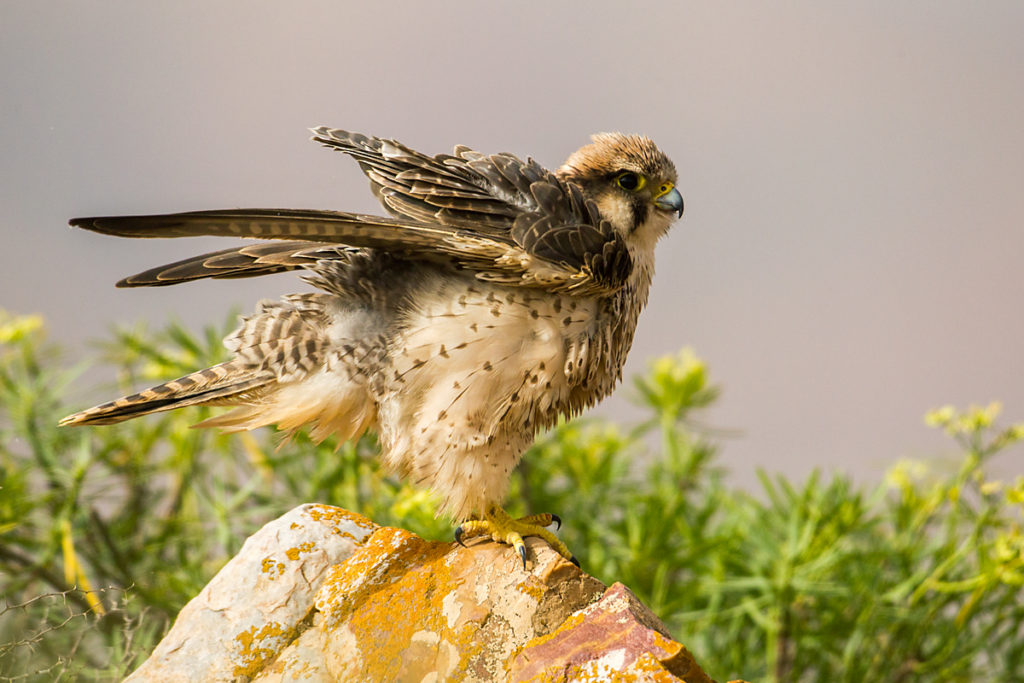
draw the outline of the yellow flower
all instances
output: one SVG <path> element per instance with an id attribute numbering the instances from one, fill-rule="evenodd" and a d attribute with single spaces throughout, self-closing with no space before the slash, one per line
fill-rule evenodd
<path id="1" fill-rule="evenodd" d="M 17 342 L 35 333 L 43 328 L 44 324 L 42 316 L 38 315 L 26 315 L 20 316 L 10 314 L 0 309 L 0 343 L 8 344 Z"/>
<path id="2" fill-rule="evenodd" d="M 980 490 L 983 495 L 991 495 L 1000 491 L 1003 486 L 1003 482 L 996 480 L 984 482 L 980 487 Z"/>
<path id="3" fill-rule="evenodd" d="M 911 460 L 900 460 L 887 471 L 885 475 L 885 482 L 890 488 L 901 489 L 901 490 L 911 488 L 915 482 L 924 478 L 928 470 L 927 466 L 924 462 Z"/>
<path id="4" fill-rule="evenodd" d="M 955 408 L 951 405 L 945 405 L 941 407 L 930 411 L 925 416 L 924 420 L 927 425 L 933 427 L 944 427 L 950 423 L 955 415 Z"/>

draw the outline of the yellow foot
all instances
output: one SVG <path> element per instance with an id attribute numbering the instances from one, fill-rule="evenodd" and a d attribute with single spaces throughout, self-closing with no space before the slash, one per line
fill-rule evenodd
<path id="1" fill-rule="evenodd" d="M 483 519 L 473 519 L 462 523 L 455 531 L 455 541 L 464 546 L 463 539 L 476 536 L 489 536 L 494 541 L 511 545 L 517 551 L 526 570 L 526 549 L 523 536 L 537 536 L 546 541 L 554 550 L 577 566 L 581 565 L 563 542 L 545 528 L 553 523 L 560 527 L 561 521 L 558 516 L 548 513 L 537 514 L 515 519 L 511 518 L 501 507 L 494 506 L 483 515 Z"/>

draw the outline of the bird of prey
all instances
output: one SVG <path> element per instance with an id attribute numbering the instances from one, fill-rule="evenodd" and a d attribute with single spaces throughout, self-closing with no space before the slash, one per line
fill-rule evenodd
<path id="1" fill-rule="evenodd" d="M 207 278 L 243 278 L 297 269 L 319 291 L 266 300 L 225 341 L 232 360 L 66 417 L 61 425 L 111 424 L 142 415 L 197 404 L 235 407 L 196 425 L 238 431 L 272 424 L 287 432 L 307 425 L 315 441 L 333 435 L 352 440 L 368 429 L 377 430 L 387 468 L 439 494 L 443 511 L 457 521 L 456 540 L 482 535 L 512 545 L 526 564 L 523 536 L 541 536 L 568 560 L 576 559 L 547 527 L 560 519 L 546 512 L 514 520 L 501 507 L 512 471 L 539 431 L 592 405 L 610 393 L 619 379 L 653 277 L 655 245 L 684 210 L 673 162 L 646 136 L 598 133 L 554 172 L 508 153 L 486 155 L 460 145 L 450 154 L 428 156 L 394 141 L 319 126 L 312 140 L 353 157 L 390 217 L 318 210 L 230 209 L 158 215 L 76 218 L 71 225 L 110 235 L 151 238 L 217 235 L 260 240 L 152 269 L 119 281 L 121 287 L 163 286 Z"/>

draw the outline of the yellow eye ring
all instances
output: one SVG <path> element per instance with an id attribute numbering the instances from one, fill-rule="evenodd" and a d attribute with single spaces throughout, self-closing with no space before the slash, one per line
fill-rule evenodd
<path id="1" fill-rule="evenodd" d="M 642 175 L 629 171 L 625 171 L 616 176 L 616 184 L 620 187 L 630 192 L 635 192 L 640 190 L 646 185 L 646 178 Z"/>

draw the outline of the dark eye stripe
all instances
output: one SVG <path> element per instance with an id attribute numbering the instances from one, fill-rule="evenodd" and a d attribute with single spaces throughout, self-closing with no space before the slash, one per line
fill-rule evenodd
<path id="1" fill-rule="evenodd" d="M 633 224 L 632 222 L 631 232 L 634 231 L 648 219 L 650 206 L 648 202 L 635 198 L 632 204 Z"/>

